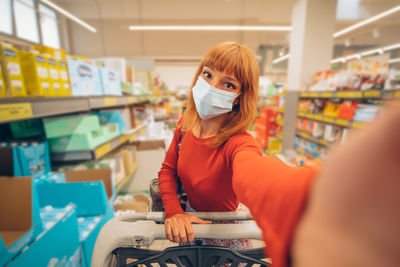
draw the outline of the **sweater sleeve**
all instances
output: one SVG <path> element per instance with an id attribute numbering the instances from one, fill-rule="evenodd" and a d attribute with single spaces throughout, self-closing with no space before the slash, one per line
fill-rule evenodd
<path id="1" fill-rule="evenodd" d="M 161 169 L 158 174 L 159 184 L 159 188 L 166 215 L 166 219 L 167 218 L 180 213 L 184 213 L 180 205 L 177 193 L 177 184 L 176 180 L 177 166 L 177 161 L 178 157 L 177 152 L 177 148 L 181 132 L 179 125 L 175 131 L 173 139 L 168 149 L 163 163 Z"/>
<path id="2" fill-rule="evenodd" d="M 302 214 L 308 198 L 309 190 L 317 173 L 315 169 L 303 167 L 291 167 L 282 162 L 277 158 L 260 154 L 260 150 L 252 137 L 243 138 L 232 146 L 231 155 L 231 162 L 233 170 L 233 188 L 238 197 L 239 201 L 246 205 L 250 210 L 254 219 L 262 230 L 263 234 L 263 239 L 266 244 L 266 253 L 272 260 L 273 266 L 278 267 L 286 267 L 288 263 L 292 239 L 296 228 Z"/>

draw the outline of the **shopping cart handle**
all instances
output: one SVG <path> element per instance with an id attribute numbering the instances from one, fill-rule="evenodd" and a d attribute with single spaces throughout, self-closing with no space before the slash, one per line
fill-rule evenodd
<path id="1" fill-rule="evenodd" d="M 122 247 L 143 246 L 147 246 L 152 244 L 154 240 L 167 239 L 163 224 L 157 224 L 152 220 L 131 222 L 124 221 L 119 218 L 114 218 L 105 224 L 101 230 L 97 238 L 93 253 L 91 267 L 107 267 L 112 266 L 112 251 L 117 248 Z M 194 233 L 196 238 L 238 239 L 243 238 L 256 239 L 261 240 L 261 231 L 253 220 L 243 224 L 194 224 L 193 227 Z"/>
<path id="2" fill-rule="evenodd" d="M 188 212 L 188 214 L 193 214 L 201 219 L 206 220 L 214 220 L 235 221 L 248 220 L 252 220 L 252 217 L 249 211 L 236 211 L 232 212 Z M 124 213 L 119 216 L 121 220 L 126 221 L 148 220 L 152 220 L 158 222 L 163 222 L 165 218 L 165 212 L 137 212 L 131 211 L 133 212 L 128 212 Z"/>

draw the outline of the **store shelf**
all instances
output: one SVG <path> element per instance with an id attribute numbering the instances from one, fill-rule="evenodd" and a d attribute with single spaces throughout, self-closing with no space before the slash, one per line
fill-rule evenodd
<path id="1" fill-rule="evenodd" d="M 300 112 L 298 112 L 298 117 L 305 118 L 317 121 L 335 125 L 343 127 L 356 128 L 361 128 L 365 127 L 367 123 L 361 122 L 353 121 L 337 118 L 330 117 L 319 114 L 315 114 Z"/>
<path id="2" fill-rule="evenodd" d="M 119 136 L 99 146 L 92 150 L 63 152 L 51 153 L 51 157 L 52 161 L 57 162 L 80 161 L 93 160 L 98 159 L 102 157 L 123 144 L 128 142 L 132 142 L 136 139 L 138 135 L 142 134 L 146 130 L 145 126 L 140 126 L 135 128 L 132 132 L 125 134 Z"/>
<path id="3" fill-rule="evenodd" d="M 301 154 L 304 155 L 308 156 L 312 158 L 314 158 L 323 159 L 318 155 L 316 155 L 300 147 L 296 147 L 296 151 Z"/>
<path id="4" fill-rule="evenodd" d="M 46 98 L 0 98 L 0 123 L 7 123 L 20 120 L 38 118 L 82 112 L 87 112 L 99 109 L 117 107 L 122 107 L 127 105 L 138 104 L 150 101 L 151 102 L 161 101 L 164 98 L 161 96 L 101 96 L 97 97 L 68 97 Z"/>
<path id="5" fill-rule="evenodd" d="M 383 99 L 400 98 L 400 90 L 368 90 L 364 91 L 334 91 L 312 92 L 300 92 L 300 98 L 330 98 L 353 99 Z"/>
<path id="6" fill-rule="evenodd" d="M 314 143 L 327 147 L 333 143 L 324 139 L 320 138 L 316 138 L 311 135 L 308 133 L 304 131 L 297 130 L 296 132 L 296 136 L 307 140 Z"/>
<path id="7" fill-rule="evenodd" d="M 116 189 L 116 192 L 119 193 L 122 188 L 123 188 L 125 184 L 133 178 L 133 176 L 138 168 L 138 162 L 135 162 L 134 164 L 132 173 L 131 173 L 127 175 L 120 181 L 115 185 Z"/>

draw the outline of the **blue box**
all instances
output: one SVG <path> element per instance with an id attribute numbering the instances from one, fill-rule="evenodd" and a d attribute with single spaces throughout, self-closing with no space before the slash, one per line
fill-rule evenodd
<path id="1" fill-rule="evenodd" d="M 82 267 L 82 249 L 80 244 L 74 253 L 68 260 L 64 267 Z"/>
<path id="2" fill-rule="evenodd" d="M 101 67 L 99 67 L 99 73 L 102 87 L 102 91 L 104 95 L 122 95 L 121 82 L 120 76 L 119 73 L 107 68 Z"/>
<path id="3" fill-rule="evenodd" d="M 115 192 L 112 186 L 112 182 L 111 171 L 108 169 L 90 169 L 92 170 L 69 171 L 65 173 L 66 183 L 43 183 L 37 184 L 40 206 L 43 207 L 50 205 L 54 207 L 63 207 L 70 203 L 76 204 L 77 216 L 92 216 L 104 214 L 106 213 L 109 202 L 113 200 L 115 196 Z"/>
<path id="4" fill-rule="evenodd" d="M 102 89 L 99 74 L 98 67 L 93 65 L 88 64 L 81 60 L 67 59 L 68 71 L 70 76 L 71 88 L 73 96 L 83 96 L 98 95 L 102 95 Z"/>
<path id="5" fill-rule="evenodd" d="M 4 265 L 17 255 L 20 251 L 36 238 L 43 230 L 42 222 L 40 216 L 39 206 L 36 189 L 33 185 L 32 178 L 30 177 L 13 178 L 5 177 L 0 177 L 0 214 L 4 214 L 3 215 L 0 221 L 0 230 L 2 234 L 0 237 L 0 266 Z"/>
<path id="6" fill-rule="evenodd" d="M 79 246 L 78 229 L 76 213 L 73 205 L 71 204 L 64 208 L 57 209 L 49 207 L 42 209 L 40 213 L 44 224 L 44 231 L 15 258 L 10 262 L 9 267 L 32 266 L 65 266 L 69 260 L 71 256 L 73 256 Z"/>
<path id="7" fill-rule="evenodd" d="M 114 211 L 112 203 L 109 203 L 107 210 L 105 214 L 100 216 L 80 217 L 79 216 L 78 220 L 80 239 L 82 250 L 82 266 L 85 267 L 85 266 L 90 267 L 91 265 L 91 260 L 94 247 L 97 237 L 103 225 L 114 217 Z"/>
<path id="8" fill-rule="evenodd" d="M 119 132 L 119 133 L 123 133 L 123 129 L 126 128 L 127 128 L 127 126 L 121 115 L 120 111 L 116 110 L 109 110 L 111 111 L 106 111 L 94 112 L 93 114 L 97 116 L 98 116 L 99 120 L 101 125 L 105 125 L 107 124 L 114 123 L 118 124 Z"/>

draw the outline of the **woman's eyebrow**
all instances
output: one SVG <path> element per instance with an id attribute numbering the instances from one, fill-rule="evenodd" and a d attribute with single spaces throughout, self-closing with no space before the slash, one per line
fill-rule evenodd
<path id="1" fill-rule="evenodd" d="M 237 79 L 231 76 L 224 76 L 224 78 L 225 78 L 232 81 L 239 83 L 240 83 Z"/>

